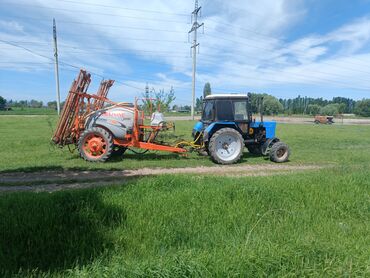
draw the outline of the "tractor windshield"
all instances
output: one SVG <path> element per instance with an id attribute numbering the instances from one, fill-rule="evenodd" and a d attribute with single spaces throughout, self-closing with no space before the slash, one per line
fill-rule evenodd
<path id="1" fill-rule="evenodd" d="M 207 122 L 211 122 L 215 120 L 220 121 L 238 121 L 236 122 L 245 121 L 249 121 L 248 106 L 248 101 L 244 99 L 217 99 L 215 100 L 205 100 L 202 113 L 202 121 Z"/>
<path id="2" fill-rule="evenodd" d="M 206 101 L 203 108 L 202 119 L 204 121 L 213 121 L 214 119 L 214 101 Z"/>

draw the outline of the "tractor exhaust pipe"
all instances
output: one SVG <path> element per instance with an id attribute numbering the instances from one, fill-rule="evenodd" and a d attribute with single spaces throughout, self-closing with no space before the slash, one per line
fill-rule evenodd
<path id="1" fill-rule="evenodd" d="M 261 123 L 263 122 L 264 114 L 264 98 L 263 95 L 260 99 L 260 105 L 259 110 L 261 119 Z"/>

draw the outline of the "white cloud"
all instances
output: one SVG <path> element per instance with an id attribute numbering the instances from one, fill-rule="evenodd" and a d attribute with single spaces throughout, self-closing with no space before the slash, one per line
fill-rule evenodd
<path id="1" fill-rule="evenodd" d="M 18 22 L 11 20 L 13 21 L 0 20 L 0 29 L 2 29 L 4 31 L 21 32 L 24 30 L 24 27 L 20 24 Z"/>
<path id="2" fill-rule="evenodd" d="M 281 86 L 304 84 L 308 86 L 337 87 L 347 88 L 352 87 L 365 88 L 370 86 L 367 66 L 370 62 L 370 54 L 360 53 L 370 43 L 370 19 L 366 17 L 355 20 L 325 34 L 308 34 L 293 41 L 287 40 L 291 28 L 304 22 L 307 11 L 304 0 L 267 0 L 253 1 L 237 0 L 233 1 L 205 0 L 199 2 L 203 7 L 203 17 L 199 20 L 205 22 L 205 34 L 199 34 L 200 48 L 198 59 L 197 91 L 200 95 L 202 85 L 209 80 L 215 90 L 243 91 L 250 90 L 267 90 Z M 191 70 L 190 45 L 186 43 L 189 29 L 190 13 L 193 8 L 193 1 L 169 1 L 162 0 L 121 2 L 117 0 L 104 1 L 94 0 L 85 5 L 78 5 L 70 2 L 40 0 L 31 2 L 29 6 L 14 6 L 22 16 L 26 14 L 33 18 L 45 19 L 47 21 L 30 21 L 26 23 L 18 18 L 10 21 L 0 20 L 0 39 L 14 41 L 32 41 L 37 43 L 28 47 L 52 58 L 51 25 L 50 18 L 55 17 L 57 22 L 59 48 L 61 61 L 86 68 L 108 78 L 112 76 L 134 87 L 144 88 L 147 81 L 158 88 L 168 88 L 173 85 L 178 94 L 178 99 L 189 99 L 191 88 Z M 52 70 L 52 65 L 32 64 L 38 62 L 49 62 L 45 59 L 28 53 L 23 50 L 8 46 L 0 48 L 0 55 L 18 64 L 0 64 L 0 69 L 8 69 L 12 65 L 13 70 Z M 112 90 L 112 98 L 137 96 L 137 90 L 116 84 Z M 150 13 L 139 10 L 155 10 L 162 13 Z M 123 8 L 108 8 L 101 5 L 119 7 Z M 36 8 L 31 5 L 39 5 L 45 8 Z M 76 24 L 83 22 L 92 24 Z"/>

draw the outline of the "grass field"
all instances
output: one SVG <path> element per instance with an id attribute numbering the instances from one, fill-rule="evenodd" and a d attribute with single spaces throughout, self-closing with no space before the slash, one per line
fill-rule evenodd
<path id="1" fill-rule="evenodd" d="M 27 108 L 29 107 L 23 108 L 17 107 L 13 107 L 11 111 L 0 111 L 0 115 L 55 115 L 57 114 L 56 110 L 47 108 Z"/>
<path id="2" fill-rule="evenodd" d="M 291 164 L 319 164 L 332 166 L 321 170 L 266 177 L 229 177 L 170 175 L 132 179 L 121 186 L 51 193 L 16 193 L 0 195 L 0 269 L 2 276 L 131 277 L 249 277 L 264 276 L 283 277 L 304 276 L 335 277 L 339 276 L 360 277 L 370 276 L 370 150 L 370 126 L 327 126 L 280 124 L 277 134 L 292 147 Z M 11 117 L 1 116 L 0 121 L 0 140 L 1 148 L 0 173 L 57 169 L 131 169 L 145 167 L 183 167 L 201 165 L 213 165 L 208 158 L 193 154 L 186 158 L 162 153 L 139 156 L 129 154 L 123 159 L 116 159 L 104 164 L 93 164 L 85 162 L 73 154 L 50 147 L 51 128 L 55 125 L 55 117 Z M 192 121 L 176 122 L 176 136 L 187 137 L 191 131 Z M 262 158 L 250 156 L 246 152 L 241 163 L 253 164 L 272 163 Z"/>
<path id="3" fill-rule="evenodd" d="M 88 163 L 79 158 L 77 151 L 71 154 L 68 148 L 59 149 L 49 143 L 56 120 L 55 116 L 26 117 L 20 116 L 1 116 L 0 121 L 2 156 L 0 163 L 0 172 L 48 170 L 75 169 L 85 170 L 90 169 L 132 169 L 146 167 L 184 167 L 204 165 L 214 165 L 209 159 L 194 154 L 184 157 L 174 154 L 160 152 L 156 153 L 148 153 L 141 156 L 128 152 L 123 159 L 115 158 L 106 163 L 98 164 Z M 303 125 L 279 124 L 277 132 L 278 136 L 292 147 L 291 164 L 312 163 L 318 164 L 350 162 L 356 164 L 367 163 L 370 159 L 367 150 L 370 144 L 370 126 L 346 126 L 336 125 L 332 126 L 318 125 Z M 176 121 L 176 132 L 168 132 L 168 140 L 173 141 L 179 138 L 190 139 L 193 122 L 189 121 Z M 271 163 L 263 158 L 251 156 L 246 152 L 241 163 Z"/>

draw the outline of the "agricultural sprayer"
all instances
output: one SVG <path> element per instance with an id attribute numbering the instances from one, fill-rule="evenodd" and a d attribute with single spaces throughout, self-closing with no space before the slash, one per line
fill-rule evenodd
<path id="1" fill-rule="evenodd" d="M 245 145 L 253 154 L 269 155 L 272 161 L 279 162 L 284 162 L 288 160 L 289 154 L 288 146 L 275 137 L 275 122 L 268 122 L 252 120 L 249 99 L 247 95 L 229 95 L 209 96 L 204 100 L 202 119 L 194 126 L 193 133 L 194 141 L 182 141 L 171 144 L 157 140 L 161 132 L 174 128 L 174 124 L 165 121 L 162 113 L 156 112 L 152 113 L 148 124 L 148 118 L 138 103 L 139 99 L 136 99 L 134 103 L 114 102 L 107 98 L 108 91 L 113 84 L 113 80 L 103 80 L 96 94 L 87 93 L 91 78 L 90 74 L 82 69 L 77 78 L 73 82 L 67 97 L 54 134 L 52 140 L 57 145 L 61 147 L 73 145 L 77 146 L 80 156 L 86 160 L 94 162 L 105 161 L 114 153 L 122 154 L 128 149 L 133 148 L 145 150 L 163 151 L 181 154 L 195 150 L 201 153 L 209 154 L 214 162 L 221 164 L 229 164 L 236 163 L 241 158 Z"/>

